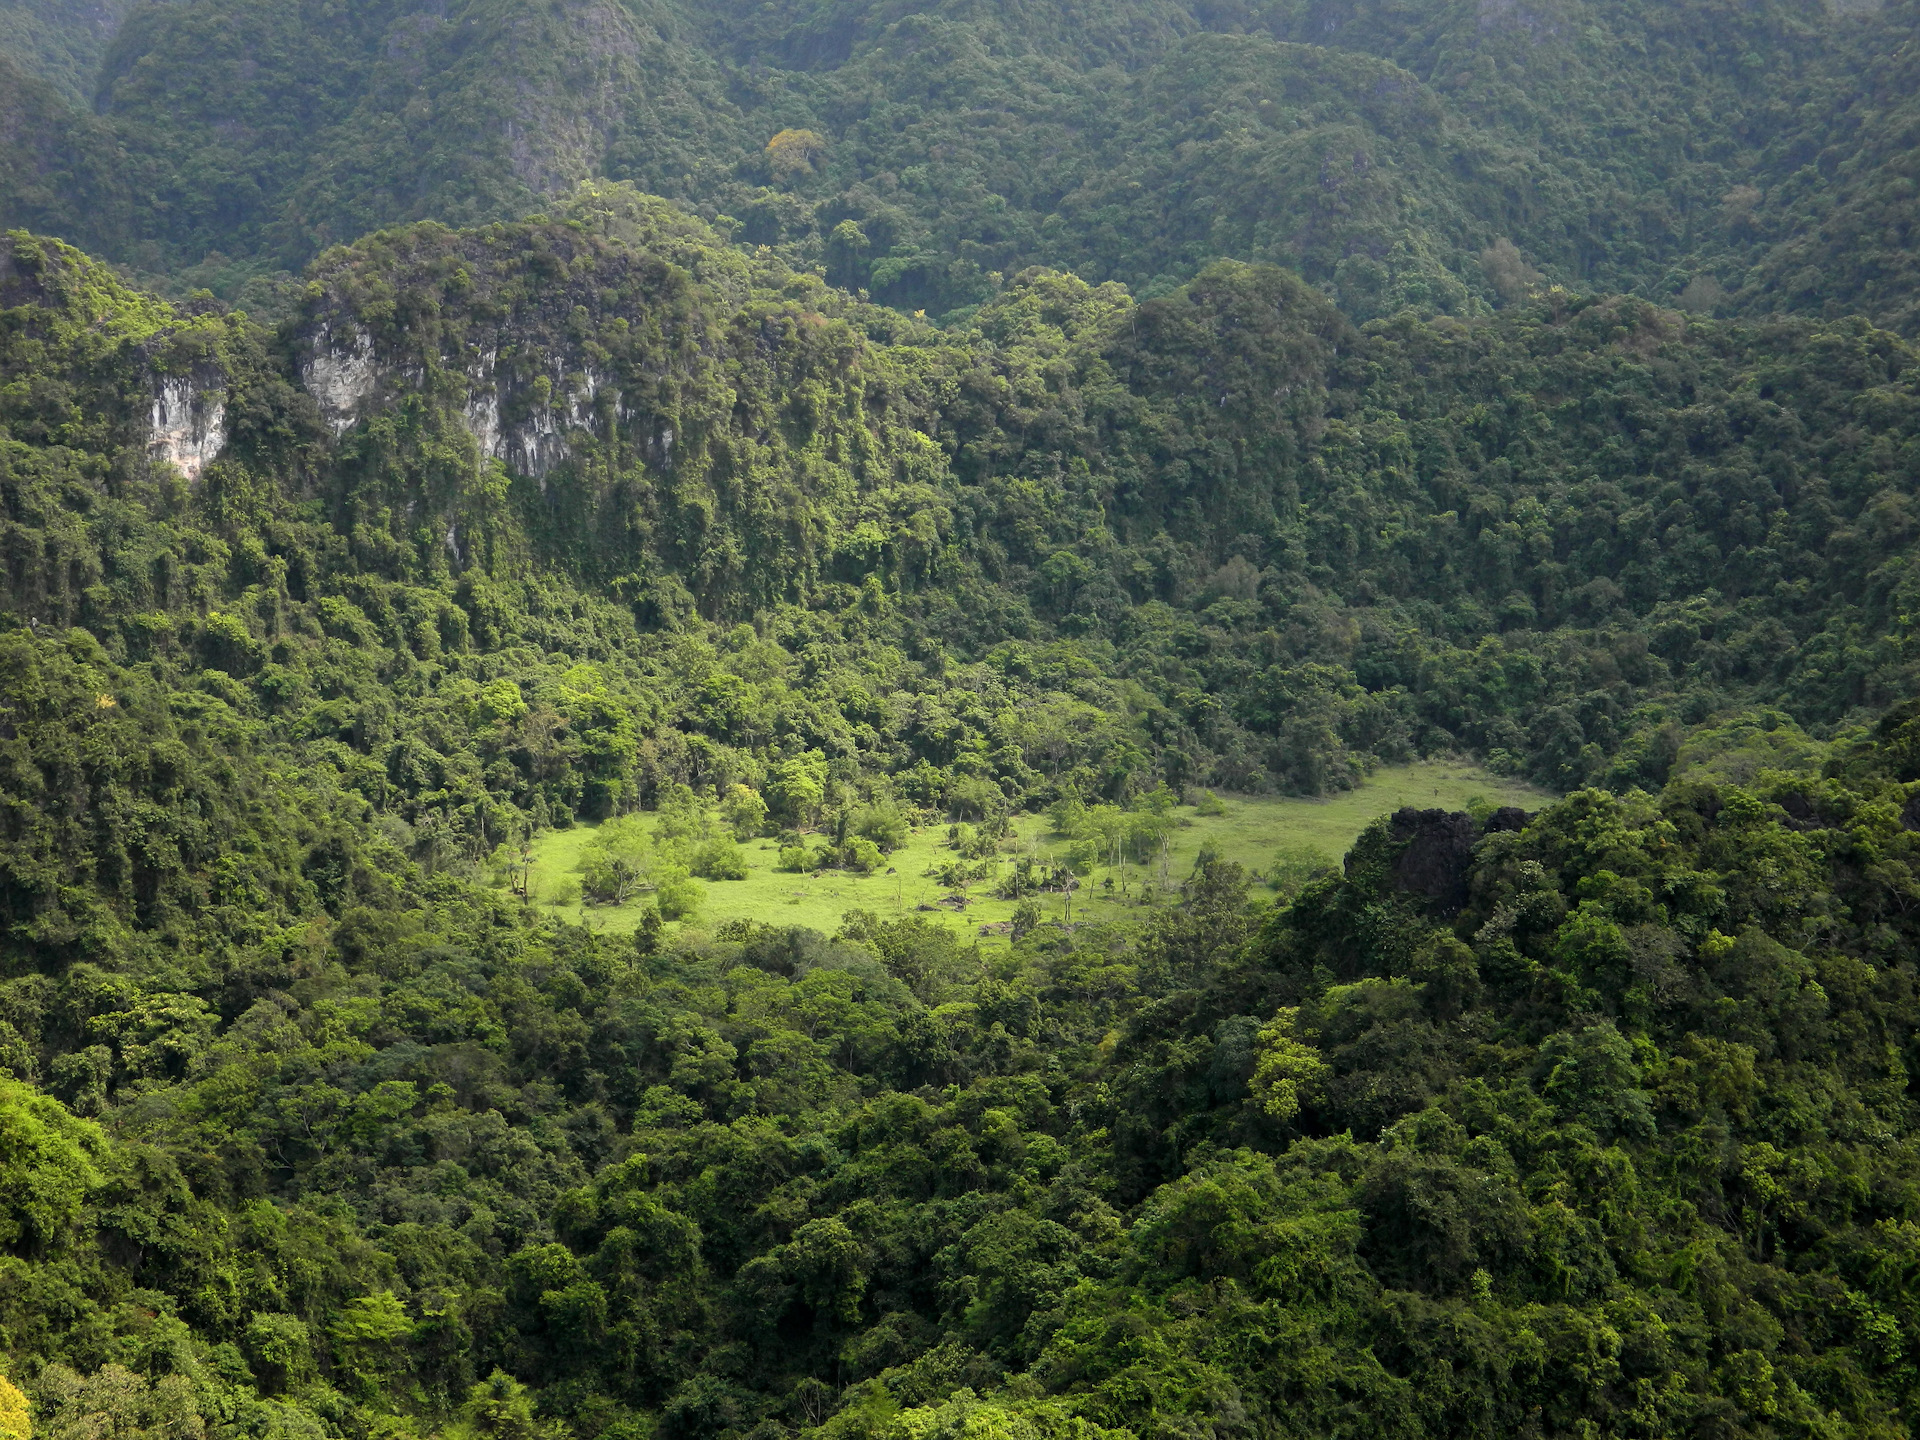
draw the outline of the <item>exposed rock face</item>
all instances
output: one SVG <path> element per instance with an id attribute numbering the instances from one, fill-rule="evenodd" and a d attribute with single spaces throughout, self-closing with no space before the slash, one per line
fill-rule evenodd
<path id="1" fill-rule="evenodd" d="M 465 427 L 474 439 L 483 459 L 500 460 L 513 472 L 542 480 L 570 458 L 573 452 L 566 439 L 567 432 L 596 429 L 595 400 L 609 382 L 588 368 L 571 389 L 562 374 L 554 373 L 551 402 L 536 405 L 516 424 L 502 424 L 502 383 L 496 369 L 498 349 L 488 349 L 468 372 L 469 396 L 464 411 Z"/>
<path id="2" fill-rule="evenodd" d="M 320 330 L 303 368 L 304 381 L 336 435 L 345 433 L 356 422 L 361 406 L 376 393 L 377 382 L 372 335 L 354 326 L 343 336 L 329 329 Z"/>
<path id="3" fill-rule="evenodd" d="M 198 479 L 207 464 L 217 456 L 227 440 L 224 385 L 204 385 L 187 378 L 162 379 L 154 397 L 150 419 L 149 453 L 154 460 L 171 464 L 190 482 Z"/>
<path id="4" fill-rule="evenodd" d="M 1473 847 L 1479 837 L 1472 817 L 1464 812 L 1402 808 L 1391 819 L 1391 838 L 1406 844 L 1395 859 L 1392 870 L 1394 889 L 1420 898 L 1441 914 L 1457 913 L 1467 902 Z"/>
<path id="5" fill-rule="evenodd" d="M 551 407 L 541 407 L 533 412 L 526 421 L 503 434 L 499 444 L 499 453 L 493 457 L 503 460 L 510 470 L 542 479 L 566 460 L 571 454 Z"/>
<path id="6" fill-rule="evenodd" d="M 488 458 L 505 459 L 506 451 L 500 417 L 499 397 L 496 391 L 490 387 L 477 391 L 469 398 L 464 414 L 465 427 L 475 440 L 483 457 Z"/>
<path id="7" fill-rule="evenodd" d="M 490 376 L 483 382 L 476 381 L 476 391 L 467 408 L 468 426 L 484 456 L 501 460 L 512 471 L 542 480 L 570 459 L 573 453 L 566 436 L 571 432 L 596 432 L 603 428 L 597 404 L 602 393 L 613 393 L 612 415 L 616 425 L 630 418 L 614 385 L 588 368 L 569 389 L 557 376 L 551 403 L 536 406 L 519 423 L 502 427 L 499 418 L 502 400 L 497 382 Z M 670 430 L 666 432 L 668 448 L 672 438 Z"/>
<path id="8" fill-rule="evenodd" d="M 560 367 L 549 378 L 552 386 L 546 402 L 519 406 L 521 418 L 510 423 L 502 420 L 509 398 L 496 367 L 498 346 L 477 352 L 464 373 L 469 392 L 460 416 L 483 460 L 499 460 L 515 473 L 542 480 L 573 456 L 567 433 L 599 429 L 598 397 L 618 388 L 590 368 L 569 378 Z M 316 330 L 301 370 L 304 382 L 336 435 L 343 435 L 366 413 L 398 391 L 419 388 L 419 370 L 381 362 L 371 334 L 352 324 Z M 615 395 L 615 417 L 627 418 Z M 665 434 L 665 446 L 671 449 L 672 431 Z"/>
<path id="9" fill-rule="evenodd" d="M 554 42 L 542 33 L 557 23 L 564 27 L 569 57 L 575 59 L 571 84 L 558 87 L 525 74 L 512 77 L 513 113 L 504 127 L 512 173 L 533 192 L 544 195 L 564 193 L 600 172 L 610 136 L 618 130 L 633 93 L 646 89 L 643 48 L 635 17 L 623 5 L 588 0 L 555 7 L 548 13 L 519 15 L 511 24 L 515 53 L 549 53 Z M 653 50 L 661 48 L 658 36 L 648 34 Z"/>

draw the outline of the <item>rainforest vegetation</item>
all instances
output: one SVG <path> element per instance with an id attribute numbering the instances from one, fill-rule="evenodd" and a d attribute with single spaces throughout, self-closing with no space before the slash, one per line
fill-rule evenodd
<path id="1" fill-rule="evenodd" d="M 0 1433 L 8 1440 L 1221 1440 L 1244 1436 L 1899 1437 L 1920 1418 L 1920 369 L 1912 284 L 1916 69 L 1913 6 L 798 3 L 1 2 L 0 405 Z M 1563 799 L 1383 814 L 1343 858 L 1285 849 L 1257 875 L 1214 855 L 1154 873 L 1181 807 L 1350 791 L 1383 765 L 1457 755 Z M 991 942 L 912 908 L 850 909 L 826 932 L 702 908 L 763 846 L 782 870 L 874 872 L 932 828 L 961 897 L 994 858 L 1016 918 Z M 532 902 L 532 843 L 579 825 L 584 927 Z M 1025 900 L 1129 876 L 1143 903 L 1076 925 Z M 1060 837 L 1046 871 L 1016 855 L 1015 820 Z M 630 936 L 591 923 L 608 904 L 643 907 Z"/>
<path id="2" fill-rule="evenodd" d="M 29 0 L 0 3 L 0 222 L 58 234 L 181 296 L 201 285 L 258 313 L 283 312 L 310 257 L 379 226 L 427 218 L 458 225 L 516 218 L 585 179 L 625 180 L 680 201 L 736 237 L 895 306 L 943 315 L 985 302 L 1009 276 L 1038 263 L 1159 295 L 1221 257 L 1283 265 L 1327 290 L 1356 321 L 1414 310 L 1462 314 L 1524 291 L 1529 277 L 1711 313 L 1862 314 L 1909 337 L 1917 331 L 1913 152 L 1920 130 L 1914 0 L 1618 0 L 1105 0 L 890 0 Z"/>

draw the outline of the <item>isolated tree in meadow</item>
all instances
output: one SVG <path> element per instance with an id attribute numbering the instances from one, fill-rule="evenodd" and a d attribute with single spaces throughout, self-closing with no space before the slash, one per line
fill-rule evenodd
<path id="1" fill-rule="evenodd" d="M 627 815 L 604 822 L 582 854 L 583 889 L 591 898 L 615 905 L 625 904 L 636 892 L 647 876 L 654 846 L 639 815 Z"/>

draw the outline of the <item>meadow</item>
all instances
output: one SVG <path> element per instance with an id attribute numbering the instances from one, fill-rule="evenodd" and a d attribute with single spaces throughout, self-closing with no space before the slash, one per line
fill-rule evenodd
<path id="1" fill-rule="evenodd" d="M 1404 806 L 1457 810 L 1479 803 L 1536 809 L 1555 798 L 1546 792 L 1457 758 L 1381 768 L 1359 788 L 1322 798 L 1220 795 L 1219 807 L 1184 805 L 1165 862 L 1113 871 L 1101 866 L 1068 898 L 1055 891 L 1035 897 L 1046 919 L 1079 922 L 1121 919 L 1171 898 L 1205 847 L 1264 878 L 1282 850 L 1316 850 L 1335 864 L 1371 820 Z M 750 874 L 739 881 L 701 881 L 706 897 L 695 917 L 669 928 L 708 928 L 738 917 L 834 933 L 848 910 L 864 909 L 886 916 L 921 913 L 988 943 L 1007 943 L 995 929 L 1011 920 L 1017 902 L 993 896 L 991 880 L 970 887 L 964 909 L 952 908 L 949 889 L 928 873 L 954 860 L 948 825 L 919 825 L 878 871 L 868 876 L 835 869 L 812 874 L 776 870 L 777 843 L 765 838 L 744 845 Z M 576 893 L 581 857 L 597 827 L 578 825 L 542 833 L 534 843 L 531 888 L 543 910 L 594 930 L 615 934 L 632 932 L 650 898 L 643 893 L 626 905 L 598 905 L 560 896 Z M 1001 843 L 1003 868 L 1025 854 L 1046 861 L 1064 850 L 1044 814 L 1014 816 L 1012 838 Z"/>

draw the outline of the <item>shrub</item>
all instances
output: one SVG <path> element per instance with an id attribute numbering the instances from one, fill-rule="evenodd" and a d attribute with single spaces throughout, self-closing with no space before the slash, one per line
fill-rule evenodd
<path id="1" fill-rule="evenodd" d="M 883 852 L 891 853 L 906 842 L 910 828 L 905 817 L 897 807 L 888 801 L 864 807 L 855 814 L 852 827 L 854 833 L 871 841 Z"/>
<path id="2" fill-rule="evenodd" d="M 721 805 L 722 816 L 737 840 L 744 842 L 757 837 L 762 833 L 769 813 L 767 804 L 757 791 L 743 784 L 736 784 L 729 789 Z"/>
<path id="3" fill-rule="evenodd" d="M 708 880 L 743 880 L 747 877 L 748 869 L 744 855 L 737 843 L 728 838 L 717 838 L 702 843 L 694 852 L 690 866 L 692 874 Z"/>
<path id="4" fill-rule="evenodd" d="M 1006 797 L 999 787 L 983 777 L 963 777 L 954 781 L 947 798 L 950 812 L 958 819 L 982 820 L 1000 809 L 1006 804 Z"/>
<path id="5" fill-rule="evenodd" d="M 1012 940 L 1016 945 L 1042 923 L 1042 913 L 1038 905 L 1031 899 L 1022 899 L 1016 907 L 1011 921 L 1010 932 Z"/>
<path id="6" fill-rule="evenodd" d="M 815 751 L 782 762 L 775 768 L 766 789 L 766 797 L 774 813 L 791 822 L 808 823 L 819 809 L 825 794 L 826 770 L 824 758 Z"/>
<path id="7" fill-rule="evenodd" d="M 677 867 L 663 867 L 657 875 L 654 902 L 663 920 L 684 920 L 697 913 L 705 899 L 704 887 Z"/>
<path id="8" fill-rule="evenodd" d="M 1267 879 L 1269 886 L 1290 900 L 1312 880 L 1330 872 L 1336 863 L 1328 854 L 1311 845 L 1291 845 L 1279 848 Z"/>
<path id="9" fill-rule="evenodd" d="M 597 902 L 621 905 L 627 902 L 642 882 L 649 858 L 650 842 L 639 815 L 629 815 L 610 820 L 600 826 L 582 853 L 582 884 L 587 895 Z"/>
<path id="10" fill-rule="evenodd" d="M 841 852 L 842 863 L 845 868 L 862 873 L 871 873 L 884 863 L 884 858 L 878 846 L 871 840 L 863 836 L 855 836 L 848 839 Z"/>

